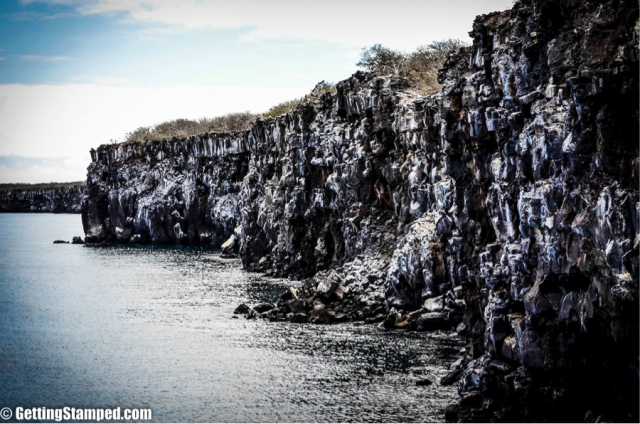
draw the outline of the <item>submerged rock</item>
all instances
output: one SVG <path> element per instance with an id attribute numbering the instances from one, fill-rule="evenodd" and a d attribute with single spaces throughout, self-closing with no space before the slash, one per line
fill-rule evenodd
<path id="1" fill-rule="evenodd" d="M 69 241 L 61 240 L 56 240 L 52 243 L 55 244 L 69 244 Z"/>

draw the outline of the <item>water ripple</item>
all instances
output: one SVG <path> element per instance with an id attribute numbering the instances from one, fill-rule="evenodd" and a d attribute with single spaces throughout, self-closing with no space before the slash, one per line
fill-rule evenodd
<path id="1" fill-rule="evenodd" d="M 454 335 L 390 332 L 369 325 L 347 324 L 323 326 L 232 319 L 234 307 L 243 302 L 254 304 L 276 300 L 282 289 L 298 283 L 280 279 L 269 279 L 243 272 L 239 260 L 222 259 L 216 251 L 199 248 L 135 247 L 84 248 L 79 246 L 50 244 L 55 239 L 68 238 L 81 233 L 80 216 L 7 214 L 0 216 L 0 406 L 151 407 L 156 421 L 231 421 L 235 422 L 322 421 L 348 422 L 355 421 L 414 422 L 441 421 L 444 406 L 456 398 L 455 388 L 437 386 L 416 387 L 415 380 L 427 378 L 434 381 L 444 373 L 462 344 Z"/>

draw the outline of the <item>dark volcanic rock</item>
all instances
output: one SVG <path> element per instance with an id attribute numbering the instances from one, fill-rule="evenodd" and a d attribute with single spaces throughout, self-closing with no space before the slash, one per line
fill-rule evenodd
<path id="1" fill-rule="evenodd" d="M 78 236 L 74 236 L 72 240 L 72 244 L 85 244 L 84 240 L 80 237 Z"/>
<path id="2" fill-rule="evenodd" d="M 248 313 L 251 309 L 249 306 L 243 303 L 244 304 L 241 304 L 234 310 L 234 314 L 244 314 Z"/>
<path id="3" fill-rule="evenodd" d="M 57 183 L 55 184 L 44 184 L 24 185 L 0 184 L 0 212 L 35 212 L 39 213 L 43 212 L 56 213 L 81 213 L 82 203 L 85 192 L 85 183 Z"/>
<path id="4" fill-rule="evenodd" d="M 303 286 L 287 294 L 262 318 L 326 324 L 352 318 L 396 329 L 456 329 L 468 339 L 468 360 L 447 379 L 459 378 L 460 403 L 447 409 L 447 419 L 518 421 L 638 420 L 638 266 L 639 262 L 638 53 L 638 2 L 630 0 L 607 0 L 599 2 L 520 0 L 510 10 L 477 17 L 472 30 L 473 45 L 450 55 L 439 75 L 442 92 L 424 98 L 400 76 L 357 73 L 337 85 L 337 92 L 319 97 L 280 117 L 257 121 L 250 131 L 230 134 L 206 134 L 188 139 L 103 146 L 93 153 L 82 219 L 88 241 L 221 244 L 234 234 L 245 269 L 301 278 Z M 248 310 L 248 317 L 262 316 L 255 310 Z"/>
<path id="5" fill-rule="evenodd" d="M 249 310 L 245 316 L 246 319 L 256 319 L 260 317 L 260 313 L 253 309 L 249 309 Z"/>
<path id="6" fill-rule="evenodd" d="M 56 240 L 52 243 L 55 244 L 69 244 L 69 241 L 61 240 Z"/>
<path id="7" fill-rule="evenodd" d="M 83 206 L 83 224 L 87 242 L 149 243 L 212 244 L 219 246 L 231 236 L 239 223 L 241 202 L 239 196 L 241 181 L 247 173 L 249 145 L 248 133 L 232 133 L 205 134 L 181 140 L 176 139 L 143 143 L 127 143 L 116 145 L 105 145 L 91 151 L 92 161 L 88 171 L 86 200 Z"/>
<path id="8" fill-rule="evenodd" d="M 253 309 L 259 313 L 261 313 L 269 311 L 275 308 L 275 305 L 268 303 L 264 303 L 262 304 L 256 305 Z"/>
<path id="9" fill-rule="evenodd" d="M 306 314 L 302 313 L 291 313 L 287 315 L 286 320 L 295 323 L 305 323 L 308 321 L 308 317 Z"/>
<path id="10" fill-rule="evenodd" d="M 237 253 L 239 246 L 238 239 L 234 234 L 230 236 L 228 240 L 224 242 L 221 246 L 221 251 L 223 255 L 228 256 L 235 256 Z"/>

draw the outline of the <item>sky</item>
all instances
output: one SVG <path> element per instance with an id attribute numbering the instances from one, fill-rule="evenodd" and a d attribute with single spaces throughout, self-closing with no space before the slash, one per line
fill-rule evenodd
<path id="1" fill-rule="evenodd" d="M 338 82 L 355 73 L 362 48 L 378 44 L 408 52 L 433 41 L 454 38 L 470 42 L 468 35 L 475 16 L 510 7 L 513 0 L 325 0 L 321 1 L 291 0 L 0 0 L 0 182 L 60 182 L 84 180 L 90 160 L 89 149 L 114 141 L 122 141 L 128 131 L 177 118 L 195 119 L 243 111 L 264 112 L 274 105 L 307 94 L 319 81 Z"/>

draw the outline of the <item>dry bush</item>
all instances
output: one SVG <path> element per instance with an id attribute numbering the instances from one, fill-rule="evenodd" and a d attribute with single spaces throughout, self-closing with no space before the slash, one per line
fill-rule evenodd
<path id="1" fill-rule="evenodd" d="M 311 91 L 309 95 L 305 96 L 305 100 L 309 99 L 315 101 L 319 100 L 323 95 L 328 94 L 333 94 L 337 93 L 337 89 L 335 84 L 331 82 L 327 82 L 323 80 L 315 86 L 313 90 Z"/>
<path id="2" fill-rule="evenodd" d="M 238 131 L 242 131 L 250 129 L 251 123 L 257 119 L 260 115 L 251 113 L 247 111 L 246 112 L 232 113 L 222 116 L 211 118 L 200 118 L 199 123 L 204 130 L 203 132 L 210 132 L 214 131 L 219 132 Z"/>
<path id="3" fill-rule="evenodd" d="M 126 134 L 126 141 L 131 141 L 142 142 L 149 141 L 154 139 L 152 134 L 151 127 L 140 127 L 132 132 Z"/>
<path id="4" fill-rule="evenodd" d="M 299 105 L 309 101 L 317 101 L 325 94 L 329 93 L 334 94 L 337 92 L 336 85 L 331 82 L 322 81 L 315 86 L 315 87 L 309 94 L 303 97 L 283 102 L 270 108 L 268 111 L 262 114 L 262 118 L 269 118 L 279 116 L 288 113 L 294 109 Z"/>
<path id="5" fill-rule="evenodd" d="M 402 52 L 384 47 L 380 44 L 376 44 L 371 47 L 362 49 L 361 60 L 355 65 L 369 72 L 393 73 L 396 74 L 403 68 L 406 61 L 406 55 Z"/>
<path id="6" fill-rule="evenodd" d="M 134 131 L 126 134 L 125 141 L 144 142 L 156 140 L 176 138 L 183 138 L 203 133 L 212 132 L 242 131 L 250 129 L 252 122 L 261 117 L 266 118 L 275 117 L 289 112 L 300 104 L 310 100 L 317 100 L 324 94 L 336 92 L 335 84 L 323 81 L 316 85 L 309 95 L 297 99 L 286 101 L 274 106 L 262 114 L 254 114 L 248 111 L 228 114 L 212 118 L 204 117 L 196 121 L 187 119 L 179 119 L 163 122 L 154 126 L 146 127 L 140 127 Z"/>
<path id="7" fill-rule="evenodd" d="M 441 87 L 437 82 L 437 74 L 450 53 L 467 45 L 460 40 L 450 38 L 449 40 L 437 41 L 425 46 L 421 46 L 411 53 L 407 53 L 387 48 L 377 44 L 369 48 L 364 48 L 358 66 L 370 72 L 401 74 L 405 75 L 419 91 L 425 94 L 431 94 L 439 91 Z M 324 95 L 330 93 L 336 93 L 336 87 L 334 83 L 322 81 L 306 96 L 277 104 L 262 114 L 253 114 L 249 112 L 230 113 L 226 115 L 212 118 L 202 118 L 197 121 L 186 119 L 179 119 L 165 122 L 149 127 L 140 127 L 126 135 L 126 141 L 144 142 L 154 140 L 177 138 L 183 138 L 209 132 L 241 131 L 250 129 L 252 122 L 259 118 L 269 118 L 278 116 L 288 113 L 299 105 L 309 101 L 317 101 Z"/>
<path id="8" fill-rule="evenodd" d="M 377 44 L 369 48 L 364 48 L 360 60 L 356 65 L 367 71 L 386 74 L 405 75 L 423 94 L 431 94 L 439 91 L 441 87 L 437 82 L 438 71 L 444 64 L 449 54 L 467 45 L 463 41 L 456 39 L 437 41 L 425 46 L 421 46 L 411 53 L 405 53 L 387 48 Z"/>
<path id="9" fill-rule="evenodd" d="M 304 98 L 299 98 L 280 103 L 272 107 L 267 111 L 262 114 L 262 118 L 269 118 L 274 117 L 285 114 L 289 112 L 294 109 L 302 102 L 303 102 Z"/>
<path id="10" fill-rule="evenodd" d="M 154 140 L 177 138 L 183 138 L 199 134 L 210 132 L 242 131 L 250 128 L 252 122 L 260 116 L 249 112 L 240 112 L 212 118 L 202 118 L 197 121 L 186 119 L 178 119 L 161 123 L 151 127 L 140 127 L 134 131 L 126 135 L 126 141 L 144 142 Z"/>
<path id="11" fill-rule="evenodd" d="M 459 39 L 450 39 L 449 40 L 437 41 L 425 46 L 421 46 L 407 56 L 406 65 L 406 70 L 408 78 L 417 85 L 418 89 L 426 94 L 431 94 L 440 91 L 441 87 L 437 80 L 438 71 L 444 64 L 450 53 L 456 52 L 461 48 L 467 45 Z"/>

